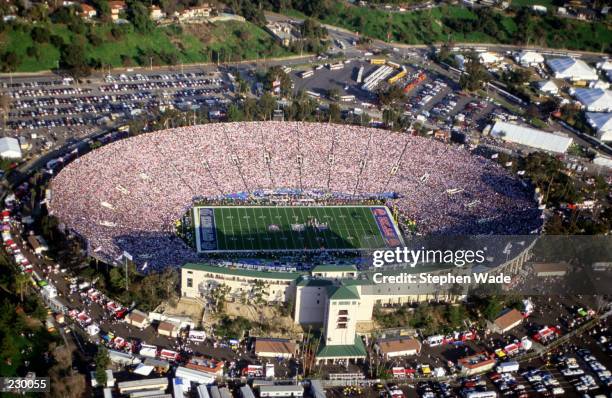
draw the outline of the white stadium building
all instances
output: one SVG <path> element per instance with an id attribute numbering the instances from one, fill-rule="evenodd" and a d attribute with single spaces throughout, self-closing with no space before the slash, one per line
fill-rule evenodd
<path id="1" fill-rule="evenodd" d="M 550 152 L 555 153 L 565 153 L 572 143 L 572 138 L 558 133 L 551 133 L 540 130 L 506 122 L 496 122 L 491 131 L 491 135 L 499 139 L 509 142 Z"/>

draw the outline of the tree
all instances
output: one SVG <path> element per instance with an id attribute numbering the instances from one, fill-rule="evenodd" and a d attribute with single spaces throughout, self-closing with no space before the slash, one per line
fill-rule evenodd
<path id="1" fill-rule="evenodd" d="M 266 299 L 268 295 L 268 287 L 269 287 L 268 283 L 258 279 L 252 286 L 251 293 L 252 296 L 256 305 L 260 305 L 264 304 L 267 300 Z"/>
<path id="2" fill-rule="evenodd" d="M 19 293 L 20 297 L 20 301 L 23 302 L 24 300 L 24 293 L 27 293 L 29 286 L 30 282 L 30 278 L 28 275 L 20 273 L 15 276 L 15 284 Z"/>
<path id="3" fill-rule="evenodd" d="M 60 65 L 67 70 L 73 77 L 78 78 L 87 76 L 90 72 L 90 68 L 86 61 L 84 47 L 77 44 L 69 44 L 62 49 L 60 56 Z"/>
<path id="4" fill-rule="evenodd" d="M 270 93 L 266 92 L 261 97 L 258 102 L 258 112 L 260 119 L 265 120 L 270 120 L 273 112 L 276 107 L 276 100 Z"/>
<path id="5" fill-rule="evenodd" d="M 341 110 L 338 104 L 332 103 L 329 107 L 329 121 L 333 123 L 337 123 L 341 122 Z"/>
<path id="6" fill-rule="evenodd" d="M 32 29 L 31 34 L 31 36 L 34 41 L 35 42 L 40 44 L 41 43 L 45 43 L 49 42 L 50 38 L 50 34 L 48 30 L 43 27 L 37 26 L 36 26 Z"/>
<path id="7" fill-rule="evenodd" d="M 95 378 L 98 384 L 105 387 L 107 380 L 106 369 L 110 366 L 110 359 L 108 351 L 104 346 L 98 346 L 98 351 L 95 358 L 96 369 L 95 374 Z"/>
<path id="8" fill-rule="evenodd" d="M 1 68 L 3 72 L 14 72 L 19 64 L 19 58 L 14 51 L 8 51 L 1 55 L 0 54 L 1 64 Z"/>
<path id="9" fill-rule="evenodd" d="M 228 109 L 227 116 L 227 120 L 230 122 L 234 122 L 243 121 L 244 119 L 244 112 L 240 109 L 239 105 L 231 104 Z"/>
<path id="10" fill-rule="evenodd" d="M 479 60 L 478 56 L 474 53 L 469 55 L 465 65 L 465 72 L 461 75 L 459 83 L 462 89 L 469 91 L 476 91 L 482 88 L 485 83 L 489 80 L 489 76 L 486 70 Z"/>
<path id="11" fill-rule="evenodd" d="M 132 0 L 127 3 L 127 18 L 134 26 L 137 31 L 142 32 L 150 32 L 153 28 L 153 23 L 150 18 L 149 13 L 149 9 L 143 4 L 139 1 L 135 0 Z"/>
<path id="12" fill-rule="evenodd" d="M 118 290 L 119 290 L 125 287 L 125 279 L 124 272 L 117 267 L 113 267 L 110 271 L 110 282 L 113 289 Z"/>

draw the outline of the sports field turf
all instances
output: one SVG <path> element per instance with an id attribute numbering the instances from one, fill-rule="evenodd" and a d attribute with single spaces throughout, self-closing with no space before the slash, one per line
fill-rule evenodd
<path id="1" fill-rule="evenodd" d="M 400 235 L 387 208 L 382 206 L 348 206 L 296 207 L 254 206 L 252 207 L 195 207 L 194 212 L 194 222 L 199 251 L 261 251 L 336 250 L 365 250 L 399 246 L 401 242 Z"/>

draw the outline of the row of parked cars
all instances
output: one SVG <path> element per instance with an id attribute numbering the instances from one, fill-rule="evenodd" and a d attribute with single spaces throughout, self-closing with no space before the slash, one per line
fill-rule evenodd
<path id="1" fill-rule="evenodd" d="M 565 393 L 565 391 L 561 386 L 559 381 L 554 377 L 550 371 L 539 369 L 532 369 L 521 373 L 521 376 L 527 380 L 531 385 L 532 389 L 536 392 L 545 396 L 557 395 L 561 395 Z"/>
<path id="2" fill-rule="evenodd" d="M 170 80 L 154 81 L 139 83 L 114 83 L 100 86 L 100 91 L 107 93 L 108 92 L 130 91 L 153 90 L 176 88 L 187 88 L 213 86 L 221 86 L 223 82 L 221 79 L 216 78 L 212 79 L 182 80 Z"/>
<path id="3" fill-rule="evenodd" d="M 586 347 L 576 350 L 577 356 L 563 355 L 556 356 L 554 360 L 559 370 L 563 375 L 574 387 L 577 392 L 585 393 L 586 392 L 601 390 L 609 391 L 612 386 L 612 374 Z"/>

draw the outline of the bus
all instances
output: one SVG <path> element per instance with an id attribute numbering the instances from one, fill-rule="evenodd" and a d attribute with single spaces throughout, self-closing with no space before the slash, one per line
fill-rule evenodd
<path id="1" fill-rule="evenodd" d="M 309 71 L 304 71 L 299 74 L 299 77 L 302 78 L 306 78 L 310 77 L 314 75 L 314 71 L 312 70 L 307 70 Z"/>
<path id="2" fill-rule="evenodd" d="M 355 96 L 353 95 L 343 95 L 345 96 L 340 96 L 340 101 L 343 102 L 350 102 L 355 101 Z"/>
<path id="3" fill-rule="evenodd" d="M 395 83 L 407 75 L 407 72 L 405 71 L 401 71 L 387 80 L 389 84 L 393 84 Z"/>
<path id="4" fill-rule="evenodd" d="M 374 58 L 370 59 L 370 64 L 377 65 L 384 65 L 386 61 L 385 59 L 381 59 Z"/>
<path id="5" fill-rule="evenodd" d="M 340 62 L 339 63 L 333 64 L 328 64 L 328 68 L 331 70 L 336 70 L 343 69 L 344 67 L 344 63 Z"/>

